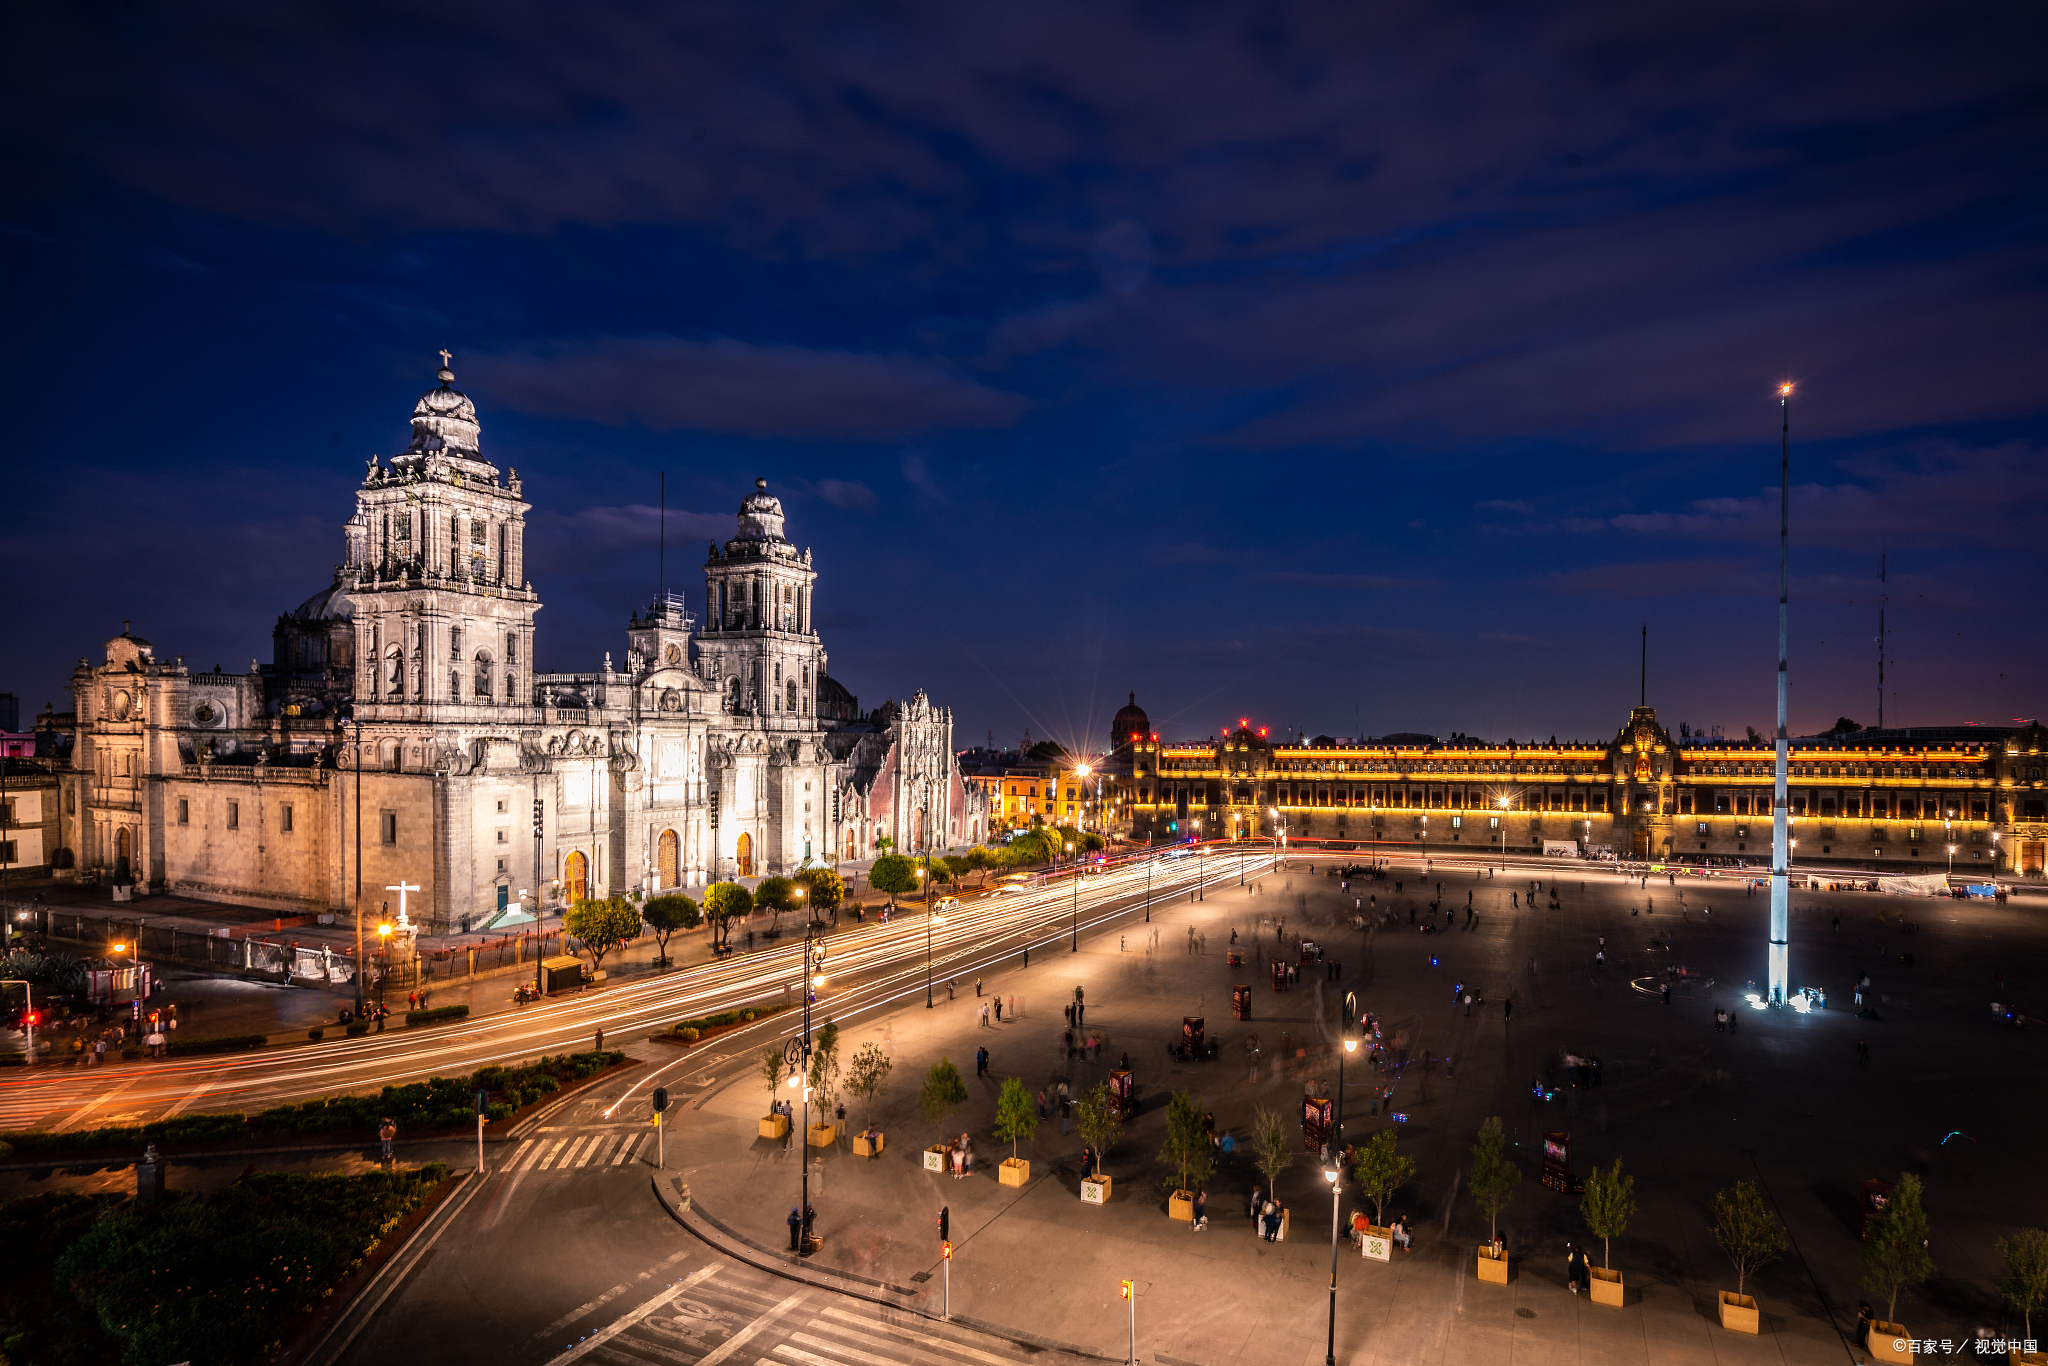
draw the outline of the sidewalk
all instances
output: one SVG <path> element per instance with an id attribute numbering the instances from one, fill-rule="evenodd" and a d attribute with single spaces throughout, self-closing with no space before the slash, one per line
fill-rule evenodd
<path id="1" fill-rule="evenodd" d="M 1755 1287 L 1768 1317 L 1762 1337 L 1726 1332 L 1716 1321 L 1716 1291 L 1734 1287 L 1697 1189 L 1671 1169 L 1709 1166 L 1708 1189 L 1751 1173 L 1739 1152 L 1698 1141 L 1700 1078 L 1631 1065 L 1646 1041 L 1622 1036 L 1606 1002 L 1610 1078 L 1606 1090 L 1633 1134 L 1627 1153 L 1642 1208 L 1614 1257 L 1627 1276 L 1626 1308 L 1598 1307 L 1564 1288 L 1565 1239 L 1586 1237 L 1570 1202 L 1537 1184 L 1525 1078 L 1537 1058 L 1517 1060 L 1500 1018 L 1448 1016 L 1435 996 L 1450 980 L 1419 969 L 1417 947 L 1493 962 L 1488 980 L 1502 982 L 1540 952 L 1545 921 L 1498 915 L 1470 936 L 1382 931 L 1370 941 L 1334 917 L 1352 902 L 1319 876 L 1272 874 L 1260 897 L 1233 889 L 1156 908 L 1152 926 L 1137 923 L 1028 968 L 987 975 L 986 990 L 1019 1000 L 1023 1019 L 982 1029 L 974 996 L 848 1024 L 841 1057 L 873 1040 L 895 1059 L 889 1090 L 874 1112 L 889 1146 L 876 1160 L 854 1158 L 844 1144 L 813 1152 L 810 1193 L 824 1247 L 800 1265 L 788 1256 L 785 1216 L 799 1196 L 797 1153 L 755 1135 L 766 1100 L 749 1058 L 720 1060 L 685 1082 L 668 1174 L 685 1182 L 690 1207 L 676 1215 L 716 1246 L 893 1304 L 939 1313 L 938 1208 L 951 1206 L 953 1315 L 1122 1360 L 1125 1329 L 1117 1282 L 1137 1279 L 1140 1353 L 1173 1366 L 1322 1361 L 1331 1252 L 1329 1188 L 1305 1151 L 1279 1179 L 1293 1217 L 1287 1242 L 1260 1242 L 1246 1215 L 1254 1173 L 1244 1139 L 1256 1106 L 1280 1109 L 1294 1135 L 1305 1085 L 1324 1095 L 1334 1067 L 1313 1052 L 1333 1023 L 1341 989 L 1356 987 L 1365 1006 L 1458 1062 L 1398 1082 L 1402 1148 L 1419 1169 L 1388 1210 L 1415 1222 L 1416 1250 L 1383 1265 L 1339 1244 L 1337 1348 L 1341 1362 L 1843 1362 L 1846 1348 L 1799 1262 L 1777 1263 Z M 1009 1150 L 989 1136 L 1002 1077 L 1017 1074 L 1032 1089 L 1064 1077 L 1077 1093 L 1103 1079 L 1127 1049 L 1139 1084 L 1137 1112 L 1104 1164 L 1115 1193 L 1100 1209 L 1078 1200 L 1080 1138 L 1049 1118 L 1018 1152 L 1033 1163 L 1026 1187 L 1000 1187 L 994 1166 Z M 1164 1215 L 1167 1181 L 1156 1164 L 1168 1091 L 1194 1088 L 1237 1144 L 1208 1184 L 1210 1227 L 1200 1234 Z M 1487 1223 L 1460 1191 L 1460 1169 L 1480 1118 L 1492 1112 L 1509 1120 L 1526 1178 L 1501 1223 L 1515 1257 L 1509 1286 L 1481 1284 L 1471 1264 Z M 1249 932 L 1257 915 L 1287 915 L 1288 930 L 1322 938 L 1346 975 L 1324 989 L 1320 964 L 1291 992 L 1275 995 L 1256 965 L 1224 966 L 1231 926 Z M 1586 1011 L 1551 983 L 1526 982 L 1513 1025 L 1526 1035 L 1596 1038 Z M 914 1102 L 923 1071 L 943 1054 L 968 1078 L 969 1105 L 936 1128 L 919 1119 Z M 1061 1010 L 1077 982 L 1086 987 L 1088 1029 L 1105 1037 L 1101 1059 L 1068 1063 L 1060 1056 Z M 922 1147 L 964 1129 L 974 1134 L 976 1173 L 967 1181 L 921 1170 Z M 1222 1051 L 1216 1062 L 1176 1064 L 1164 1051 L 1184 1014 L 1203 1014 Z M 1256 1030 L 1270 1059 L 1283 1029 L 1313 1053 L 1278 1074 L 1270 1061 L 1253 1080 L 1241 1044 Z M 1347 1135 L 1361 1141 L 1386 1123 L 1365 1114 L 1372 1078 L 1349 1066 Z M 1254 1021 L 1229 1020 L 1230 983 L 1254 984 Z M 1586 1148 L 1596 1146 L 1589 1121 L 1557 1110 L 1536 1121 L 1580 1128 Z M 1185 952 L 1187 925 L 1208 934 L 1207 955 Z M 1828 1292 L 1854 1318 L 1853 1277 Z M 975 1048 L 992 1050 L 991 1076 L 973 1077 Z M 1684 1026 L 1643 1009 L 1638 1018 L 1659 1029 Z M 1931 1334 L 1936 1317 L 1920 1308 L 1913 1319 Z M 1347 1225 L 1356 1202 L 1347 1188 L 1340 1211 Z M 860 1104 L 849 1101 L 849 1128 L 861 1128 Z M 1513 881 L 1489 886 L 1504 907 Z"/>

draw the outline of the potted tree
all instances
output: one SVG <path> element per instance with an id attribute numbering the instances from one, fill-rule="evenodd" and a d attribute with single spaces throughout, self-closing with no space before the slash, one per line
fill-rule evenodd
<path id="1" fill-rule="evenodd" d="M 762 879 L 753 890 L 753 906 L 755 910 L 772 912 L 771 925 L 762 932 L 762 937 L 769 940 L 778 940 L 781 934 L 780 915 L 786 911 L 795 909 L 799 903 L 795 883 L 783 876 L 770 876 Z"/>
<path id="2" fill-rule="evenodd" d="M 994 1135 L 1000 1141 L 1011 1141 L 1014 1154 L 999 1165 L 999 1181 L 1001 1185 L 1022 1187 L 1029 1180 L 1030 1162 L 1018 1157 L 1016 1151 L 1019 1140 L 1030 1140 L 1034 1135 L 1038 1120 L 1035 1102 L 1030 1092 L 1019 1078 L 1012 1076 L 1005 1079 L 998 1097 Z"/>
<path id="3" fill-rule="evenodd" d="M 812 920 L 816 921 L 843 904 L 845 896 L 845 884 L 843 878 L 834 870 L 822 866 L 803 870 L 797 878 L 805 890 L 804 900 L 809 904 Z"/>
<path id="4" fill-rule="evenodd" d="M 715 957 L 731 952 L 731 926 L 733 920 L 744 918 L 752 908 L 752 894 L 742 885 L 731 882 L 721 882 L 707 886 L 702 907 L 712 927 L 712 949 Z"/>
<path id="5" fill-rule="evenodd" d="M 1737 1292 L 1719 1292 L 1720 1321 L 1726 1330 L 1760 1334 L 1760 1310 L 1756 1300 L 1744 1293 L 1747 1277 L 1765 1264 L 1781 1256 L 1788 1242 L 1783 1228 L 1768 1211 L 1755 1184 L 1740 1180 L 1735 1186 L 1716 1195 L 1714 1203 L 1716 1215 L 1715 1239 L 1734 1264 L 1738 1275 Z"/>
<path id="6" fill-rule="evenodd" d="M 1203 1113 L 1200 1096 L 1192 1092 L 1174 1092 L 1169 1102 L 1166 1119 L 1166 1138 L 1159 1155 L 1162 1162 L 1174 1173 L 1176 1184 L 1169 1197 L 1168 1212 L 1172 1219 L 1193 1222 L 1194 1191 L 1206 1182 L 1214 1167 L 1210 1141 L 1203 1127 Z"/>
<path id="7" fill-rule="evenodd" d="M 876 890 L 884 892 L 889 898 L 890 913 L 893 918 L 896 897 L 913 893 L 919 884 L 914 863 L 909 857 L 891 853 L 885 853 L 873 862 L 868 875 L 869 884 Z"/>
<path id="8" fill-rule="evenodd" d="M 1264 1179 L 1267 1196 L 1282 1212 L 1283 1230 L 1285 1226 L 1285 1205 L 1278 1199 L 1277 1178 L 1295 1159 L 1294 1141 L 1289 1133 L 1286 1117 L 1278 1111 L 1263 1106 L 1256 1109 L 1253 1117 L 1251 1137 L 1255 1165 Z"/>
<path id="9" fill-rule="evenodd" d="M 1102 1155 L 1119 1141 L 1122 1133 L 1122 1109 L 1106 1083 L 1099 1083 L 1081 1097 L 1076 1106 L 1078 1128 L 1094 1155 L 1093 1170 L 1083 1175 L 1080 1194 L 1083 1203 L 1106 1204 L 1111 1194 L 1111 1178 L 1100 1172 Z"/>
<path id="10" fill-rule="evenodd" d="M 759 1137 L 780 1140 L 787 1134 L 789 1127 L 788 1117 L 776 1111 L 775 1107 L 781 1098 L 780 1091 L 786 1068 L 785 1060 L 781 1047 L 769 1046 L 761 1053 L 759 1070 L 771 1100 L 771 1111 L 759 1121 Z"/>
<path id="11" fill-rule="evenodd" d="M 958 1068 L 947 1059 L 943 1057 L 928 1070 L 919 1092 L 918 1105 L 925 1120 L 936 1127 L 943 1127 L 954 1111 L 969 1098 Z M 945 1172 L 948 1147 L 942 1143 L 929 1146 L 924 1153 L 924 1170 L 936 1172 Z"/>
<path id="12" fill-rule="evenodd" d="M 847 1090 L 862 1100 L 864 1131 L 853 1138 L 853 1150 L 856 1155 L 872 1158 L 883 1151 L 884 1135 L 872 1126 L 872 1105 L 875 1099 L 886 1091 L 893 1060 L 871 1041 L 863 1046 L 852 1059 L 847 1071 Z"/>
<path id="13" fill-rule="evenodd" d="M 1613 1237 L 1622 1236 L 1635 1210 L 1633 1195 L 1633 1178 L 1623 1173 L 1621 1161 L 1617 1158 L 1604 1174 L 1596 1165 L 1586 1179 L 1581 1212 L 1586 1224 L 1603 1241 L 1603 1265 L 1599 1268 L 1591 1268 L 1590 1292 L 1593 1303 L 1623 1307 L 1623 1274 L 1611 1269 L 1610 1242 Z"/>
<path id="14" fill-rule="evenodd" d="M 1504 1248 L 1497 1252 L 1493 1246 L 1498 1234 L 1498 1215 L 1514 1196 L 1523 1175 L 1507 1155 L 1500 1117 L 1488 1117 L 1483 1124 L 1472 1152 L 1472 1168 L 1468 1182 L 1475 1199 L 1488 1213 L 1490 1224 L 1489 1243 L 1478 1252 L 1477 1273 L 1480 1280 L 1503 1285 L 1508 1283 L 1509 1263 Z"/>
<path id="15" fill-rule="evenodd" d="M 623 896 L 579 901 L 563 916 L 563 928 L 567 935 L 581 941 L 584 950 L 590 954 L 593 970 L 588 980 L 593 984 L 604 982 L 606 975 L 602 968 L 603 957 L 612 950 L 637 938 L 642 930 L 641 910 Z"/>
<path id="16" fill-rule="evenodd" d="M 2007 1276 L 2001 1287 L 2004 1303 L 2022 1313 L 2026 1340 L 2032 1342 L 2031 1312 L 2048 1302 L 2048 1230 L 2023 1229 L 2011 1238 L 1997 1239 L 1997 1249 L 2007 1264 Z M 2030 1366 L 2048 1361 L 2048 1354 L 2015 1350 L 2010 1353 L 2010 1361 Z"/>
<path id="17" fill-rule="evenodd" d="M 1903 1289 L 1929 1280 L 1935 1271 L 1927 1245 L 1927 1222 L 1922 1202 L 1922 1182 L 1909 1172 L 1901 1176 L 1882 1211 L 1866 1225 L 1861 1251 L 1863 1288 L 1887 1302 L 1885 1318 L 1871 1323 L 1865 1345 L 1874 1357 L 1883 1360 L 1912 1360 L 1912 1333 L 1896 1319 L 1896 1300 Z"/>
<path id="18" fill-rule="evenodd" d="M 1362 1195 L 1374 1208 L 1374 1216 L 1362 1245 L 1363 1255 L 1384 1261 L 1391 1259 L 1392 1230 L 1385 1226 L 1384 1207 L 1393 1193 L 1414 1174 L 1414 1162 L 1396 1152 L 1397 1135 L 1394 1129 L 1386 1127 L 1358 1149 L 1353 1168 Z"/>
<path id="19" fill-rule="evenodd" d="M 833 1019 L 827 1017 L 814 1038 L 811 1053 L 808 1082 L 815 1111 L 820 1117 L 811 1125 L 806 1142 L 811 1147 L 830 1147 L 837 1139 L 837 1124 L 828 1117 L 836 1101 L 841 1065 L 839 1058 L 839 1031 Z"/>

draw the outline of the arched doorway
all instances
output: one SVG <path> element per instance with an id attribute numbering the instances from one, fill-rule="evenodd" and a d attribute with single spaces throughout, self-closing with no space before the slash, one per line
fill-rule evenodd
<path id="1" fill-rule="evenodd" d="M 125 882 L 131 877 L 132 841 L 131 830 L 127 827 L 122 827 L 117 830 L 114 875 L 116 882 Z"/>
<path id="2" fill-rule="evenodd" d="M 588 860 L 582 852 L 572 852 L 566 858 L 564 868 L 565 895 L 569 903 L 573 905 L 588 899 Z"/>
<path id="3" fill-rule="evenodd" d="M 668 830 L 662 833 L 658 842 L 658 886 L 665 889 L 679 885 L 679 839 L 676 831 Z"/>
<path id="4" fill-rule="evenodd" d="M 857 849 L 856 836 L 854 830 L 848 828 L 844 833 L 844 859 L 849 862 L 855 860 L 857 856 Z"/>
<path id="5" fill-rule="evenodd" d="M 738 835 L 736 850 L 737 876 L 752 876 L 754 871 L 753 864 L 752 841 L 749 833 L 743 832 Z"/>

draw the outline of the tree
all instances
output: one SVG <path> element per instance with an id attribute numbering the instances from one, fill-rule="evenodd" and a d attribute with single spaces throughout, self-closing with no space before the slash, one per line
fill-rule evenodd
<path id="1" fill-rule="evenodd" d="M 935 884 L 946 884 L 951 882 L 953 876 L 943 857 L 919 856 L 914 862 L 917 870 L 923 871 L 927 879 Z"/>
<path id="2" fill-rule="evenodd" d="M 2048 1231 L 2030 1228 L 2021 1230 L 2011 1238 L 1997 1239 L 1997 1248 L 2007 1265 L 2007 1276 L 2000 1289 L 2006 1304 L 2022 1313 L 2026 1338 L 2032 1339 L 2031 1312 L 2048 1302 Z"/>
<path id="3" fill-rule="evenodd" d="M 1176 1191 L 1192 1191 L 1208 1180 L 1214 1165 L 1210 1140 L 1203 1126 L 1203 1112 L 1199 1093 L 1176 1091 L 1169 1101 L 1166 1118 L 1166 1138 L 1159 1155 L 1161 1162 L 1174 1172 L 1177 1180 Z"/>
<path id="4" fill-rule="evenodd" d="M 1498 1214 L 1512 1199 L 1523 1175 L 1505 1151 L 1505 1141 L 1500 1117 L 1488 1117 L 1483 1123 L 1472 1151 L 1472 1169 L 1467 1182 L 1475 1199 L 1488 1212 L 1490 1223 L 1489 1242 L 1498 1236 Z"/>
<path id="5" fill-rule="evenodd" d="M 1863 1288 L 1887 1300 L 1886 1321 L 1896 1321 L 1896 1301 L 1902 1289 L 1931 1280 L 1935 1269 L 1927 1246 L 1928 1226 L 1922 1202 L 1922 1184 L 1918 1176 L 1906 1172 L 1901 1176 L 1883 1211 L 1867 1225 L 1861 1250 Z"/>
<path id="6" fill-rule="evenodd" d="M 959 881 L 974 867 L 968 856 L 960 854 L 947 854 L 941 860 L 948 875 L 948 881 Z"/>
<path id="7" fill-rule="evenodd" d="M 893 1061 L 876 1043 L 868 1042 L 855 1054 L 847 1070 L 847 1091 L 862 1100 L 864 1127 L 872 1130 L 872 1107 L 874 1100 L 886 1091 L 889 1075 L 893 1068 Z"/>
<path id="8" fill-rule="evenodd" d="M 1264 1178 L 1269 1197 L 1276 1193 L 1278 1176 L 1295 1160 L 1294 1143 L 1289 1133 L 1286 1117 L 1281 1112 L 1262 1106 L 1255 1110 L 1251 1134 L 1254 1162 Z"/>
<path id="9" fill-rule="evenodd" d="M 1121 1106 L 1106 1083 L 1099 1083 L 1079 1098 L 1076 1104 L 1076 1114 L 1079 1131 L 1094 1153 L 1094 1174 L 1100 1174 L 1102 1155 L 1122 1137 L 1122 1121 Z"/>
<path id="10" fill-rule="evenodd" d="M 991 851 L 982 845 L 977 845 L 967 851 L 963 858 L 967 870 L 982 873 L 981 883 L 986 884 L 987 872 L 991 866 Z"/>
<path id="11" fill-rule="evenodd" d="M 614 949 L 637 938 L 641 931 L 642 923 L 640 910 L 623 896 L 579 901 L 564 915 L 563 928 L 568 935 L 581 941 L 585 950 L 590 954 L 594 972 L 601 971 L 603 957 Z"/>
<path id="12" fill-rule="evenodd" d="M 874 847 L 878 856 L 886 856 L 894 850 L 895 842 L 892 837 L 885 835 L 878 835 L 874 841 Z"/>
<path id="13" fill-rule="evenodd" d="M 1787 1237 L 1782 1227 L 1767 1209 L 1758 1188 L 1751 1182 L 1739 1181 L 1734 1186 L 1717 1194 L 1714 1201 L 1716 1217 L 1715 1239 L 1734 1264 L 1738 1275 L 1737 1295 L 1743 1295 L 1747 1277 L 1769 1262 L 1780 1258 L 1787 1245 Z"/>
<path id="14" fill-rule="evenodd" d="M 943 1127 L 954 1110 L 967 1101 L 968 1094 L 958 1069 L 949 1059 L 943 1057 L 929 1069 L 920 1090 L 918 1101 L 919 1110 L 927 1122 L 936 1127 Z"/>
<path id="15" fill-rule="evenodd" d="M 840 1032 L 835 1022 L 828 1016 L 812 1040 L 808 1079 L 813 1103 L 821 1113 L 832 1109 L 836 1101 L 841 1070 L 839 1051 Z"/>
<path id="16" fill-rule="evenodd" d="M 732 920 L 746 916 L 752 907 L 752 895 L 743 885 L 729 882 L 711 884 L 705 891 L 703 908 L 712 925 L 714 944 L 729 943 Z"/>
<path id="17" fill-rule="evenodd" d="M 1624 1174 L 1621 1162 L 1617 1157 L 1604 1175 L 1596 1164 L 1586 1179 L 1581 1205 L 1582 1216 L 1589 1228 L 1603 1240 L 1603 1269 L 1611 1269 L 1610 1240 L 1623 1235 L 1635 1209 L 1632 1177 Z"/>
<path id="18" fill-rule="evenodd" d="M 1005 1077 L 998 1099 L 994 1135 L 1000 1141 L 1011 1141 L 1013 1145 L 1012 1161 L 1016 1160 L 1017 1142 L 1030 1140 L 1035 1134 L 1038 1120 L 1034 1098 L 1019 1077 Z"/>
<path id="19" fill-rule="evenodd" d="M 753 891 L 753 901 L 755 908 L 773 912 L 778 919 L 782 912 L 796 909 L 800 903 L 796 886 L 788 877 L 771 876 L 762 879 Z"/>
<path id="20" fill-rule="evenodd" d="M 775 1102 L 780 1100 L 780 1087 L 786 1071 L 786 1058 L 780 1046 L 768 1046 L 760 1055 L 759 1073 L 770 1095 L 772 1111 Z"/>
<path id="21" fill-rule="evenodd" d="M 666 945 L 674 932 L 695 929 L 703 919 L 696 903 L 686 895 L 672 894 L 649 899 L 642 908 L 642 918 L 656 937 L 660 964 L 667 965 Z"/>
<path id="22" fill-rule="evenodd" d="M 888 895 L 893 913 L 896 896 L 912 894 L 918 887 L 915 866 L 910 858 L 892 853 L 882 855 L 875 860 L 869 871 L 870 885 Z"/>
<path id="23" fill-rule="evenodd" d="M 1384 1226 L 1384 1207 L 1395 1191 L 1414 1174 L 1415 1162 L 1396 1152 L 1397 1133 L 1390 1127 L 1377 1133 L 1356 1151 L 1354 1170 L 1363 1197 L 1374 1205 L 1374 1226 Z"/>
<path id="24" fill-rule="evenodd" d="M 843 904 L 846 889 L 844 879 L 835 871 L 829 868 L 809 868 L 800 873 L 798 880 L 806 887 L 806 896 L 815 917 L 830 912 Z"/>

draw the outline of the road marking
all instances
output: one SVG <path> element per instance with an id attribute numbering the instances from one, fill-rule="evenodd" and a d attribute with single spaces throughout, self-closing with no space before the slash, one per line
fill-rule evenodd
<path id="1" fill-rule="evenodd" d="M 566 1366 L 638 1323 L 659 1309 L 672 1303 L 686 1291 L 715 1274 L 720 1268 L 714 1263 L 701 1268 L 669 1290 L 654 1297 L 642 1305 L 551 1360 L 547 1366 Z M 699 1366 L 707 1366 L 711 1359 L 707 1358 Z"/>
<path id="2" fill-rule="evenodd" d="M 545 1338 L 586 1315 L 627 1291 L 633 1283 L 619 1284 L 596 1298 L 562 1316 L 535 1334 L 536 1339 Z M 674 1254 L 657 1264 L 655 1271 L 663 1270 L 689 1255 L 690 1249 L 685 1249 Z M 646 1278 L 653 1273 L 642 1272 L 640 1278 Z"/>
<path id="3" fill-rule="evenodd" d="M 999 1366 L 1013 1366 L 1011 1359 L 997 1356 L 953 1341 L 924 1334 L 900 1325 L 888 1325 L 889 1331 L 900 1337 L 960 1356 L 975 1358 Z M 825 1311 L 819 1318 L 836 1320 L 866 1328 L 876 1327 L 874 1321 L 837 1308 Z"/>
<path id="4" fill-rule="evenodd" d="M 561 1170 L 581 1166 L 588 1155 L 588 1148 L 595 1143 L 595 1136 L 583 1136 L 575 1139 L 558 1165 Z"/>
<path id="5" fill-rule="evenodd" d="M 630 1158 L 637 1149 L 641 1141 L 641 1135 L 635 1135 L 622 1143 L 617 1153 L 613 1158 L 611 1165 L 616 1166 L 622 1164 Z"/>
<path id="6" fill-rule="evenodd" d="M 166 1110 L 162 1118 L 168 1119 L 182 1113 L 226 1077 L 228 1070 L 224 1068 L 214 1073 L 203 1082 L 196 1086 L 181 1099 Z"/>
<path id="7" fill-rule="evenodd" d="M 571 1140 L 565 1138 L 556 1141 L 546 1157 L 534 1165 L 536 1170 L 546 1170 L 552 1165 L 556 1157 Z"/>
<path id="8" fill-rule="evenodd" d="M 790 1342 L 799 1343 L 833 1352 L 838 1357 L 864 1363 L 868 1366 L 900 1366 L 896 1360 L 867 1352 L 846 1344 L 833 1342 L 806 1334 L 798 1333 L 790 1335 Z M 836 1366 L 826 1358 L 802 1351 L 786 1342 L 777 1345 L 774 1349 L 776 1355 L 787 1355 L 823 1366 Z"/>
<path id="9" fill-rule="evenodd" d="M 788 1311 L 804 1298 L 806 1291 L 799 1290 L 743 1328 L 711 1352 L 699 1359 L 697 1366 L 715 1366 L 729 1357 L 764 1328 L 770 1320 Z"/>
<path id="10" fill-rule="evenodd" d="M 80 1124 L 87 1116 L 135 1086 L 144 1078 L 139 1073 L 122 1084 L 103 1092 L 100 1096 L 77 1109 L 63 1121 L 52 1127 L 52 1132 L 64 1132 Z"/>

